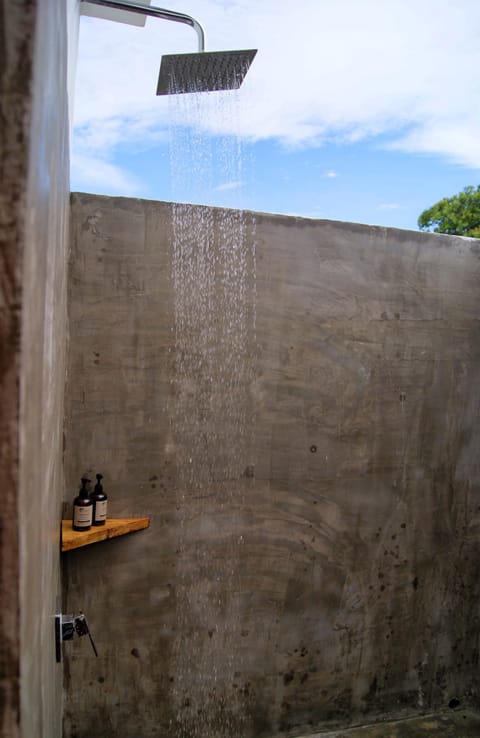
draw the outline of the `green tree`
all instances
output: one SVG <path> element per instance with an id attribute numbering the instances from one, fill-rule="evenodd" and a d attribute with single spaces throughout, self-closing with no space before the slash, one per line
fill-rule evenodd
<path id="1" fill-rule="evenodd" d="M 422 212 L 418 219 L 418 225 L 421 230 L 447 234 L 453 234 L 480 238 L 480 187 L 467 186 L 458 194 L 448 198 L 444 198 L 428 209 Z"/>

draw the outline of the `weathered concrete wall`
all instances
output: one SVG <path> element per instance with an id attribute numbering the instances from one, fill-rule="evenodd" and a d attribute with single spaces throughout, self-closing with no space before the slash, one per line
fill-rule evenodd
<path id="1" fill-rule="evenodd" d="M 60 600 L 59 551 L 59 525 L 63 492 L 62 445 L 66 323 L 66 245 L 68 206 L 68 165 L 67 58 L 66 13 L 77 14 L 76 2 L 20 0 L 16 2 L 0 2 L 0 120 L 0 255 L 0 487 L 3 495 L 0 510 L 0 735 L 10 738 L 57 738 L 61 735 L 62 667 L 55 664 L 53 617 Z"/>
<path id="2" fill-rule="evenodd" d="M 62 667 L 55 662 L 53 615 L 61 609 L 59 534 L 64 488 L 63 463 L 63 432 L 66 337 L 66 289 L 69 181 L 69 126 L 67 81 L 68 67 L 67 8 L 71 17 L 78 13 L 75 2 L 41 1 L 35 11 L 35 48 L 29 152 L 29 178 L 26 202 L 25 243 L 22 279 L 23 294 L 22 305 L 20 441 L 20 494 L 19 498 L 20 544 L 21 738 L 56 738 L 62 731 Z"/>
<path id="3" fill-rule="evenodd" d="M 119 736 L 262 736 L 365 721 L 389 714 L 415 713 L 446 705 L 451 698 L 477 702 L 480 511 L 478 410 L 480 393 L 479 296 L 480 250 L 477 241 L 347 224 L 246 213 L 247 240 L 256 241 L 256 289 L 249 276 L 244 289 L 252 303 L 256 293 L 256 326 L 251 311 L 243 349 L 254 375 L 244 374 L 244 417 L 250 425 L 224 479 L 215 467 L 226 469 L 222 456 L 232 444 L 227 374 L 210 389 L 210 406 L 205 400 L 208 377 L 200 341 L 208 316 L 199 305 L 197 327 L 179 339 L 173 243 L 174 207 L 169 204 L 73 195 L 70 287 L 70 343 L 66 408 L 66 474 L 70 502 L 85 468 L 104 472 L 113 516 L 151 515 L 150 530 L 68 554 L 68 606 L 89 613 L 101 656 L 96 660 L 83 640 L 68 646 L 66 732 L 72 738 Z M 215 325 L 222 312 L 211 299 L 208 349 L 228 369 L 229 342 L 216 341 Z M 216 265 L 223 255 L 218 237 L 226 213 L 205 208 L 191 211 L 214 224 Z M 185 375 L 189 343 L 201 357 L 197 374 Z M 198 460 L 199 449 L 210 466 L 210 485 Z M 197 468 L 186 474 L 188 442 Z M 224 275 L 217 273 L 211 282 L 220 289 Z"/>
<path id="4" fill-rule="evenodd" d="M 7 14 L 3 1 L 0 5 L 0 25 L 2 36 L 0 63 L 0 175 L 2 186 L 0 193 L 0 252 L 2 256 L 0 271 L 0 485 L 2 491 L 2 504 L 0 508 L 0 599 L 2 603 L 0 612 L 0 736 L 19 736 L 20 703 L 19 670 L 20 651 L 18 628 L 19 599 L 18 582 L 19 571 L 18 550 L 18 432 L 19 412 L 18 381 L 20 369 L 19 345 L 21 285 L 20 274 L 24 232 L 24 199 L 28 168 L 28 154 L 24 142 L 28 135 L 29 86 L 32 61 L 32 21 L 29 12 L 32 2 L 19 3 Z M 17 77 L 22 58 L 24 74 Z"/>

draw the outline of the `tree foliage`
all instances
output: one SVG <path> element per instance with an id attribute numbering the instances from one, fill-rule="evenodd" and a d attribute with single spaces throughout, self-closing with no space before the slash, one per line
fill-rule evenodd
<path id="1" fill-rule="evenodd" d="M 480 238 L 480 187 L 467 186 L 458 194 L 441 200 L 428 209 L 422 212 L 418 219 L 418 225 L 421 230 Z"/>

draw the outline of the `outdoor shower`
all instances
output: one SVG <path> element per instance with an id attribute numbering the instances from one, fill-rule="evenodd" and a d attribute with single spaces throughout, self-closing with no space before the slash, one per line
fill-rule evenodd
<path id="1" fill-rule="evenodd" d="M 143 5 L 127 0 L 80 0 L 83 2 L 87 1 L 92 4 L 178 22 L 192 26 L 198 35 L 198 53 L 164 55 L 162 58 L 156 94 L 161 95 L 236 89 L 240 87 L 257 50 L 238 50 L 205 52 L 205 36 L 204 29 L 198 21 L 189 15 L 161 8 Z"/>

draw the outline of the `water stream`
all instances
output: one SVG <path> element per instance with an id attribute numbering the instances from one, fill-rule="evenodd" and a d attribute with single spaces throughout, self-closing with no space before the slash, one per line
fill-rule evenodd
<path id="1" fill-rule="evenodd" d="M 177 632 L 173 697 L 172 734 L 184 738 L 242 738 L 246 731 L 248 697 L 242 677 L 241 629 L 241 603 L 246 598 L 242 579 L 243 517 L 245 494 L 252 481 L 252 440 L 253 412 L 251 400 L 255 346 L 255 245 L 253 219 L 240 209 L 216 209 L 189 204 L 193 202 L 208 202 L 217 185 L 232 200 L 240 201 L 243 159 L 240 142 L 236 136 L 211 137 L 201 132 L 203 95 L 181 95 L 171 99 L 171 172 L 175 199 L 184 200 L 173 204 L 173 255 L 172 272 L 175 308 L 175 364 L 173 424 L 177 464 L 177 569 L 176 574 Z M 212 93 L 218 100 L 218 115 L 234 115 L 236 100 L 232 93 Z"/>

